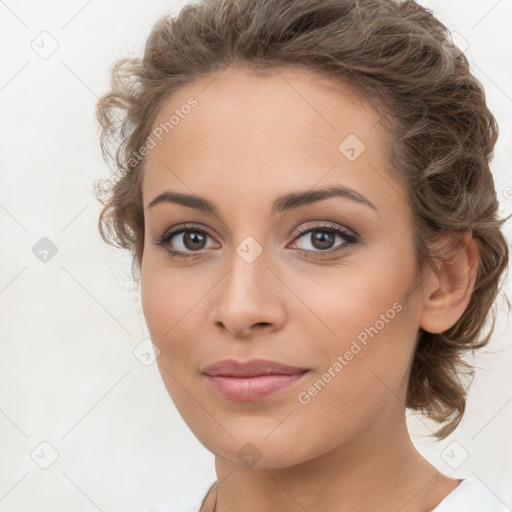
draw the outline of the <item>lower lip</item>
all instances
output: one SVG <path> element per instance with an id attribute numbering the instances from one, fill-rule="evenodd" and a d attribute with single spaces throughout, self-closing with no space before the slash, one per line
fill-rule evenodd
<path id="1" fill-rule="evenodd" d="M 272 396 L 286 389 L 302 380 L 307 371 L 302 373 L 265 375 L 246 378 L 222 376 L 212 376 L 206 375 L 207 379 L 214 391 L 231 400 L 238 401 L 251 401 L 264 399 Z"/>

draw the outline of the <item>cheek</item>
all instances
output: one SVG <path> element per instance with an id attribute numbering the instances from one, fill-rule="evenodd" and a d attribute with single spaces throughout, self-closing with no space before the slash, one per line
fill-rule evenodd
<path id="1" fill-rule="evenodd" d="M 186 396 L 182 396 L 179 383 L 185 384 L 190 372 L 184 370 L 190 367 L 186 364 L 190 357 L 190 351 L 192 344 L 180 334 L 185 318 L 184 306 L 181 294 L 176 292 L 176 282 L 168 278 L 162 269 L 156 270 L 156 266 L 147 265 L 141 269 L 141 302 L 146 324 L 152 341 L 158 348 L 160 352 L 156 361 L 161 377 L 169 395 L 178 408 L 186 406 Z"/>
<path id="2" fill-rule="evenodd" d="M 181 380 L 188 380 L 191 376 L 191 363 L 194 359 L 197 348 L 197 340 L 203 337 L 200 331 L 201 327 L 204 323 L 204 319 L 198 317 L 204 314 L 204 306 L 201 301 L 205 294 L 205 290 L 193 285 L 192 280 L 186 274 L 177 272 L 156 265 L 152 266 L 148 265 L 141 269 L 141 300 L 144 317 L 153 343 L 159 348 L 160 354 L 157 361 L 164 379 L 172 386 L 174 382 L 161 370 L 165 369 Z"/>
<path id="3" fill-rule="evenodd" d="M 187 288 L 183 276 L 162 264 L 161 255 L 157 255 L 150 252 L 145 254 L 141 267 L 141 300 L 144 316 L 149 330 L 154 338 L 154 342 L 165 342 L 179 326 L 179 320 L 186 316 L 187 311 L 192 307 L 187 305 L 189 293 L 184 293 Z"/>
<path id="4" fill-rule="evenodd" d="M 179 358 L 182 350 L 179 343 L 180 337 L 176 335 L 181 326 L 180 318 L 184 317 L 183 302 L 179 300 L 181 294 L 176 292 L 176 282 L 171 282 L 163 269 L 157 270 L 157 265 L 153 266 L 147 265 L 141 269 L 141 303 L 146 324 L 152 341 L 160 349 L 160 354 L 157 360 L 159 366 L 169 367 L 168 359 Z M 163 373 L 164 380 L 168 380 Z"/>
<path id="5" fill-rule="evenodd" d="M 164 321 L 167 317 L 165 312 L 172 311 L 172 304 L 169 304 L 170 297 L 165 292 L 165 287 L 161 280 L 158 280 L 156 271 L 152 269 L 147 261 L 142 265 L 141 272 L 141 301 L 143 312 L 148 329 L 155 344 L 160 340 L 164 331 Z"/>
<path id="6" fill-rule="evenodd" d="M 405 322 L 415 320 L 409 318 L 405 312 L 413 298 L 412 290 L 415 277 L 414 258 L 410 248 L 407 244 L 401 247 L 398 240 L 394 247 L 386 246 L 379 251 L 375 251 L 370 257 L 365 259 L 364 267 L 359 267 L 344 273 L 343 280 L 338 286 L 338 290 L 331 298 L 329 312 L 335 326 L 334 330 L 344 337 L 348 336 L 352 338 L 357 337 L 364 343 L 364 339 L 387 338 L 392 331 L 399 330 Z"/>
<path id="7" fill-rule="evenodd" d="M 322 308 L 320 316 L 330 328 L 331 334 L 326 337 L 321 349 L 328 356 L 323 367 L 319 369 L 320 373 L 329 369 L 337 375 L 329 386 L 336 395 L 333 399 L 347 402 L 347 407 L 356 407 L 356 402 L 370 401 L 375 394 L 390 393 L 387 387 L 397 391 L 402 384 L 412 356 L 418 327 L 418 312 L 415 294 L 411 293 L 414 276 L 414 259 L 404 252 L 399 260 L 396 253 L 390 252 L 387 258 L 382 254 L 374 261 L 369 261 L 365 268 L 344 273 L 344 279 L 323 289 L 309 295 L 323 298 L 316 304 Z"/>
<path id="8" fill-rule="evenodd" d="M 297 391 L 302 395 L 297 397 L 298 426 L 302 425 L 302 432 L 323 432 L 319 437 L 319 443 L 324 443 L 323 449 L 327 450 L 341 441 L 349 439 L 374 421 L 385 408 L 401 407 L 408 375 L 408 370 L 414 347 L 414 325 L 406 321 L 407 306 L 397 302 L 389 310 L 385 307 L 382 311 L 388 323 L 366 309 L 356 317 L 357 309 L 353 304 L 354 314 L 350 308 L 342 315 L 346 322 L 338 324 L 336 341 L 325 348 L 329 353 L 326 364 L 320 366 L 308 384 Z M 381 308 L 376 305 L 372 312 L 381 313 Z M 377 302 L 386 306 L 387 301 Z"/>
<path id="9" fill-rule="evenodd" d="M 322 348 L 330 347 L 327 352 L 337 352 L 349 350 L 352 340 L 358 340 L 362 346 L 374 339 L 386 338 L 399 328 L 407 318 L 404 312 L 408 301 L 407 292 L 410 286 L 407 269 L 394 273 L 390 271 L 383 272 L 380 265 L 373 268 L 369 265 L 365 265 L 364 269 L 346 269 L 338 275 L 325 279 L 308 280 L 304 290 L 298 290 L 297 294 L 307 298 L 308 313 L 303 318 L 309 318 L 311 339 L 317 338 L 319 332 L 327 342 L 327 346 L 322 343 Z"/>

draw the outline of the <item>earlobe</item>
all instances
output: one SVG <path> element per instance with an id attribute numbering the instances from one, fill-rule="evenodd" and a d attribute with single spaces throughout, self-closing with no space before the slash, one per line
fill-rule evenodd
<path id="1" fill-rule="evenodd" d="M 438 275 L 432 271 L 426 278 L 423 285 L 423 309 L 419 326 L 427 332 L 436 333 L 441 333 L 452 327 L 463 314 L 469 303 L 476 280 L 479 259 L 477 241 L 472 237 L 472 233 L 468 232 L 457 242 L 460 237 L 460 233 L 450 233 L 442 237 L 440 243 L 454 245 L 449 251 L 436 261 Z"/>

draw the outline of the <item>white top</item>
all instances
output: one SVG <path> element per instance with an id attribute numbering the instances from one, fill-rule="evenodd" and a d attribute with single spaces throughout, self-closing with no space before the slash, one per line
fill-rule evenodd
<path id="1" fill-rule="evenodd" d="M 510 509 L 503 498 L 496 492 L 485 485 L 479 480 L 472 478 L 462 480 L 460 484 L 450 494 L 445 497 L 437 507 L 429 512 L 510 512 Z M 145 510 L 144 512 L 199 512 L 203 502 L 208 492 L 217 480 L 212 481 L 189 493 L 176 498 L 170 501 Z"/>

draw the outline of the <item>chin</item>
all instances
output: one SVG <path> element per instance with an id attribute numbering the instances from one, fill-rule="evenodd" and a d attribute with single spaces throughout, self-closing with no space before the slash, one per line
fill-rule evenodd
<path id="1" fill-rule="evenodd" d="M 216 435 L 211 431 L 205 432 L 194 431 L 193 433 L 203 445 L 207 449 L 217 457 L 235 466 L 258 469 L 273 469 L 290 467 L 299 464 L 309 459 L 308 454 L 301 450 L 301 444 L 297 443 L 298 435 L 288 429 L 283 429 L 278 433 L 267 428 L 267 421 L 264 428 L 253 420 L 251 425 L 247 424 L 244 428 L 238 424 L 236 429 L 230 429 L 230 425 L 226 425 L 226 429 L 233 434 L 233 438 L 224 432 Z M 274 421 L 273 428 L 277 425 Z M 247 418 L 248 423 L 252 420 Z"/>

